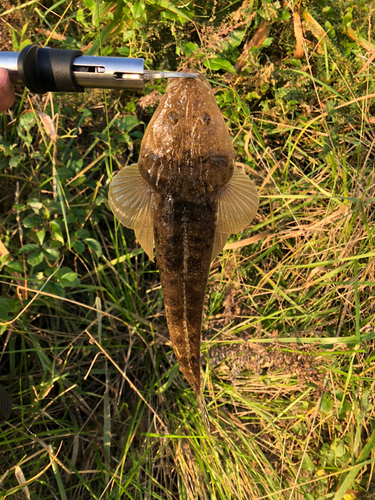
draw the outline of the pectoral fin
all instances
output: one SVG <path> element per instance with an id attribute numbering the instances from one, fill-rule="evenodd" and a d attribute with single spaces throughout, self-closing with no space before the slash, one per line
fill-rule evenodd
<path id="1" fill-rule="evenodd" d="M 153 261 L 153 231 L 152 208 L 152 191 L 140 173 L 137 164 L 133 164 L 122 169 L 114 178 L 110 185 L 108 198 L 110 206 L 114 214 L 121 224 L 129 228 L 134 229 L 137 239 L 151 260 Z"/>
<path id="2" fill-rule="evenodd" d="M 259 199 L 257 190 L 254 184 L 247 175 L 238 170 L 234 170 L 232 178 L 220 191 L 218 195 L 217 216 L 217 224 L 212 254 L 212 261 L 218 255 L 224 246 L 230 234 L 242 231 L 253 219 L 257 211 L 259 203 Z"/>
<path id="3" fill-rule="evenodd" d="M 221 233 L 217 231 L 215 232 L 213 248 L 211 256 L 211 262 L 215 259 L 224 247 L 231 233 Z"/>
<path id="4" fill-rule="evenodd" d="M 153 227 L 149 227 L 151 228 L 143 229 L 135 229 L 135 234 L 136 238 L 149 257 L 151 261 L 154 261 L 153 252 Z"/>

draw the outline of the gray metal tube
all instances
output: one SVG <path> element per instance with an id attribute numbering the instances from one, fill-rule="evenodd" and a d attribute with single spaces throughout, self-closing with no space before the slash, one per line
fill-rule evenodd
<path id="1" fill-rule="evenodd" d="M 23 84 L 19 76 L 17 65 L 18 58 L 19 54 L 18 52 L 0 52 L 0 68 L 4 68 L 8 70 L 10 77 L 11 82 L 14 84 Z"/>
<path id="2" fill-rule="evenodd" d="M 74 60 L 73 67 L 73 73 L 77 84 L 85 88 L 129 89 L 144 89 L 144 59 L 93 56 L 79 56 Z"/>
<path id="3" fill-rule="evenodd" d="M 73 74 L 77 84 L 82 87 L 87 88 L 120 89 L 140 90 L 144 88 L 144 59 L 123 58 L 94 56 L 79 56 L 74 59 L 73 66 Z M 17 63 L 19 55 L 19 52 L 0 52 L 0 67 L 8 70 L 12 83 L 24 85 L 20 78 L 17 67 Z"/>

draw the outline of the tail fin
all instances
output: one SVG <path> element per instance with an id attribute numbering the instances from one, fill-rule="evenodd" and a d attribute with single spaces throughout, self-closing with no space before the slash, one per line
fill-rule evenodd
<path id="1" fill-rule="evenodd" d="M 203 395 L 201 391 L 197 394 L 197 398 L 198 406 L 204 426 L 208 434 L 211 434 L 209 419 L 208 413 L 205 400 Z"/>

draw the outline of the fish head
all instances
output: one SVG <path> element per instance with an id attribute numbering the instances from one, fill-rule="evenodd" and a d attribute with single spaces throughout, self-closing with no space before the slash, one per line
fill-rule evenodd
<path id="1" fill-rule="evenodd" d="M 215 194 L 231 179 L 234 167 L 234 151 L 227 127 L 215 99 L 211 86 L 203 76 L 199 75 L 196 79 L 188 78 L 174 79 L 169 83 L 165 94 L 151 120 L 143 139 L 138 163 L 141 174 L 152 189 L 157 191 L 165 189 L 178 192 L 180 196 L 188 201 L 193 201 L 206 192 Z"/>

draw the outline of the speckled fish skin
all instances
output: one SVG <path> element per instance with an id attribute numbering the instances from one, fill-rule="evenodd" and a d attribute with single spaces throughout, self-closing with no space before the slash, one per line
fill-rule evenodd
<path id="1" fill-rule="evenodd" d="M 216 198 L 218 192 L 232 177 L 234 165 L 234 151 L 226 125 L 207 81 L 201 75 L 196 79 L 176 80 L 169 84 L 165 95 L 147 128 L 142 144 L 138 163 L 140 173 L 153 191 L 153 216 L 156 256 L 161 278 L 168 328 L 175 353 L 182 373 L 197 394 L 200 390 L 200 344 L 203 308 L 214 240 L 217 208 Z"/>

